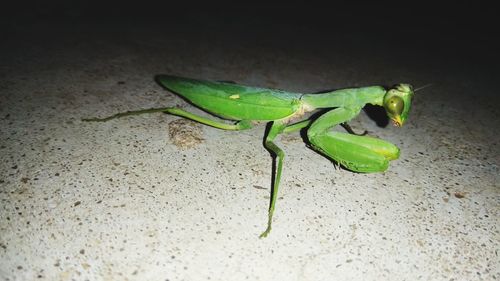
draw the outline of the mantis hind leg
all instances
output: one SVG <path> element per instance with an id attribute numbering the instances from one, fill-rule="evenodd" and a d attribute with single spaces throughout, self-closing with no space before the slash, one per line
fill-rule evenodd
<path id="1" fill-rule="evenodd" d="M 281 176 L 282 171 L 283 161 L 285 155 L 282 149 L 279 148 L 274 142 L 275 137 L 282 132 L 287 125 L 279 121 L 274 121 L 266 137 L 265 142 L 265 147 L 269 150 L 276 155 L 277 159 L 277 169 L 275 170 L 275 174 L 274 181 L 272 186 L 271 195 L 271 199 L 268 212 L 268 224 L 266 229 L 260 236 L 260 238 L 266 237 L 270 233 L 272 226 L 273 213 L 274 213 L 276 201 L 278 193 Z"/>
<path id="2" fill-rule="evenodd" d="M 82 119 L 82 121 L 93 122 L 102 122 L 121 117 L 135 115 L 151 113 L 162 112 L 174 115 L 183 117 L 203 124 L 217 128 L 227 130 L 241 130 L 248 129 L 252 127 L 250 120 L 242 120 L 235 124 L 229 124 L 209 119 L 189 112 L 179 108 L 173 107 L 168 107 L 164 108 L 155 108 L 133 111 L 129 111 L 116 114 L 108 117 L 102 118 L 96 118 Z"/>

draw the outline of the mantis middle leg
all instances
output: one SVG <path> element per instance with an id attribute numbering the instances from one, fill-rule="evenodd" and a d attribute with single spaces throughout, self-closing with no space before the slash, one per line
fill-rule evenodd
<path id="1" fill-rule="evenodd" d="M 282 170 L 283 160 L 285 155 L 282 149 L 279 148 L 274 142 L 274 140 L 278 134 L 280 134 L 285 128 L 287 124 L 282 121 L 278 120 L 274 121 L 265 139 L 265 147 L 271 151 L 276 155 L 277 159 L 275 178 L 272 186 L 271 195 L 271 199 L 269 208 L 268 213 L 268 224 L 267 228 L 260 236 L 260 238 L 266 237 L 269 233 L 271 231 L 273 215 L 275 208 L 276 201 L 278 193 L 281 176 Z"/>
<path id="2" fill-rule="evenodd" d="M 283 133 L 291 133 L 306 127 L 313 123 L 313 120 L 307 119 L 308 120 L 300 121 L 300 122 L 289 125 L 283 130 Z M 340 124 L 345 130 L 351 134 L 356 135 L 362 136 L 367 134 L 369 132 L 366 130 L 362 133 L 356 133 L 347 122 L 345 122 Z"/>

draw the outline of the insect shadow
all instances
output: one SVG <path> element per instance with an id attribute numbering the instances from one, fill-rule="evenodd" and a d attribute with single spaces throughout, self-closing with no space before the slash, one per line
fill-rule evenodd
<path id="1" fill-rule="evenodd" d="M 386 110 L 382 107 L 369 104 L 367 104 L 363 109 L 368 116 L 368 117 L 374 121 L 378 127 L 387 127 L 389 123 L 389 119 L 387 116 Z"/>

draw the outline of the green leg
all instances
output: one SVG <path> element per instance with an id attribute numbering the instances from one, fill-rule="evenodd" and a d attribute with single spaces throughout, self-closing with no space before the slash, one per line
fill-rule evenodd
<path id="1" fill-rule="evenodd" d="M 333 159 L 346 168 L 353 171 L 366 173 L 371 172 L 381 172 L 386 170 L 390 161 L 399 158 L 399 149 L 394 145 L 381 139 L 337 132 L 329 130 L 333 127 L 349 120 L 356 116 L 359 111 L 345 108 L 337 108 L 326 113 L 316 120 L 310 127 L 308 131 L 308 137 L 315 149 L 321 152 L 330 158 Z"/>
<path id="2" fill-rule="evenodd" d="M 260 236 L 260 238 L 267 236 L 271 230 L 273 214 L 274 213 L 276 201 L 278 193 L 280 180 L 281 176 L 284 156 L 284 152 L 273 142 L 277 135 L 281 133 L 287 125 L 279 121 L 274 121 L 270 130 L 265 140 L 265 147 L 271 151 L 276 154 L 277 160 L 277 168 L 274 182 L 272 187 L 271 196 L 271 200 L 269 209 L 268 214 L 268 224 L 267 228 Z"/>
<path id="3" fill-rule="evenodd" d="M 307 120 L 301 121 L 300 122 L 289 125 L 283 130 L 283 133 L 289 133 L 294 132 L 308 126 L 312 123 L 312 120 L 308 119 Z M 351 134 L 356 135 L 362 136 L 367 134 L 369 132 L 365 130 L 363 133 L 356 133 L 347 122 L 345 122 L 340 124 L 345 130 Z"/>
<path id="4" fill-rule="evenodd" d="M 323 134 L 328 131 L 332 128 L 340 124 L 348 121 L 355 117 L 359 112 L 359 110 L 356 110 L 344 108 L 338 108 L 329 111 L 321 116 L 312 123 L 307 133 L 309 138 L 313 137 L 319 134 Z"/>
<path id="5" fill-rule="evenodd" d="M 308 126 L 312 123 L 312 120 L 306 119 L 308 120 L 301 121 L 297 123 L 290 125 L 288 125 L 285 129 L 284 127 L 283 133 L 290 133 L 301 129 Z"/>
<path id="6" fill-rule="evenodd" d="M 366 135 L 368 132 L 366 129 L 363 133 L 356 133 L 347 122 L 345 122 L 340 124 L 345 130 L 351 134 L 355 135 L 362 136 Z"/>
<path id="7" fill-rule="evenodd" d="M 173 107 L 168 107 L 166 108 L 155 108 L 133 111 L 129 111 L 116 114 L 108 117 L 102 118 L 96 118 L 82 119 L 82 121 L 87 121 L 102 122 L 107 121 L 112 119 L 126 116 L 143 114 L 150 113 L 162 112 L 170 114 L 187 118 L 198 122 L 207 125 L 217 128 L 227 130 L 242 130 L 251 128 L 253 126 L 249 120 L 242 120 L 235 124 L 228 124 L 221 122 L 215 121 L 201 116 L 191 113 L 179 108 Z"/>

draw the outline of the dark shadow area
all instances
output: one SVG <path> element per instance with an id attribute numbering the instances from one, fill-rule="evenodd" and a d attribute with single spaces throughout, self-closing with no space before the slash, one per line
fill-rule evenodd
<path id="1" fill-rule="evenodd" d="M 210 50 L 215 42 L 225 45 L 265 47 L 270 51 L 291 50 L 296 54 L 310 54 L 319 50 L 345 54 L 346 59 L 378 57 L 389 62 L 412 63 L 415 69 L 427 69 L 445 64 L 450 67 L 484 73 L 483 77 L 492 78 L 498 57 L 496 38 L 495 10 L 483 4 L 472 4 L 465 2 L 457 2 L 452 5 L 418 2 L 397 5 L 384 3 L 352 3 L 345 1 L 331 5 L 308 5 L 297 3 L 271 3 L 261 4 L 252 2 L 228 3 L 165 1 L 141 2 L 105 1 L 60 1 L 28 3 L 13 1 L 3 6 L 0 12 L 0 31 L 2 40 L 31 40 L 36 47 L 36 40 L 52 40 L 43 35 L 55 34 L 63 29 L 64 33 L 54 37 L 63 42 L 54 42 L 55 45 L 63 44 L 65 36 L 74 36 L 79 40 L 93 41 L 97 33 L 114 40 L 124 40 L 138 30 L 143 30 L 158 38 L 189 38 L 193 48 L 205 46 Z"/>
<path id="2" fill-rule="evenodd" d="M 369 118 L 376 122 L 377 126 L 380 127 L 386 127 L 389 123 L 389 119 L 387 115 L 386 111 L 383 107 L 369 104 L 367 104 L 363 109 Z"/>
<path id="3" fill-rule="evenodd" d="M 272 159 L 272 169 L 270 187 L 270 193 L 269 208 L 271 205 L 272 199 L 272 195 L 275 189 L 275 183 L 277 168 L 277 157 L 278 157 L 271 149 L 267 148 L 266 143 L 266 138 L 272 126 L 273 122 L 268 122 L 266 125 L 263 138 L 262 145 L 269 153 Z"/>

